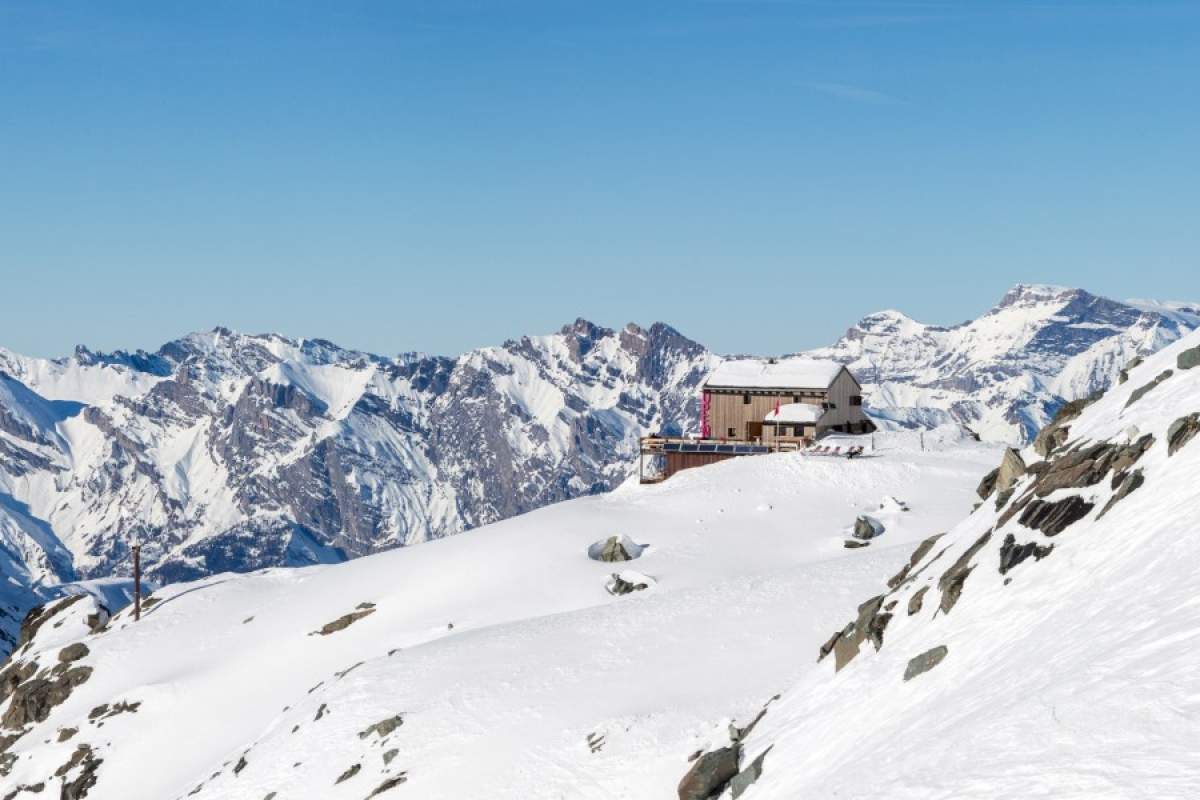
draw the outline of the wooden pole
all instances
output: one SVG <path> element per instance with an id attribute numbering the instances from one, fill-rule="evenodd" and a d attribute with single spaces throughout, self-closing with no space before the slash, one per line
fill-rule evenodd
<path id="1" fill-rule="evenodd" d="M 132 546 L 134 576 L 134 617 L 135 621 L 140 621 L 141 605 L 141 591 L 140 544 L 136 544 Z"/>

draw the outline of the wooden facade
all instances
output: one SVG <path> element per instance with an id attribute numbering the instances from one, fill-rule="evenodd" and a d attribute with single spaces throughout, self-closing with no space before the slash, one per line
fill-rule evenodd
<path id="1" fill-rule="evenodd" d="M 769 442 L 775 435 L 812 438 L 829 431 L 864 433 L 875 428 L 863 412 L 861 387 L 851 373 L 843 367 L 826 387 L 785 387 L 769 388 L 715 387 L 705 386 L 703 391 L 707 396 L 703 405 L 708 415 L 706 428 L 711 438 L 751 442 L 758 441 Z M 808 403 L 825 409 L 818 422 L 801 424 L 782 422 L 778 425 L 764 424 L 764 420 L 776 407 L 794 403 Z"/>

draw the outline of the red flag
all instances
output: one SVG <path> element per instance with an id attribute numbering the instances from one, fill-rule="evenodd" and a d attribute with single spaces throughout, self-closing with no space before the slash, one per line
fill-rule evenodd
<path id="1" fill-rule="evenodd" d="M 779 416 L 781 407 L 780 400 L 777 396 L 775 403 L 774 413 L 777 420 Z"/>

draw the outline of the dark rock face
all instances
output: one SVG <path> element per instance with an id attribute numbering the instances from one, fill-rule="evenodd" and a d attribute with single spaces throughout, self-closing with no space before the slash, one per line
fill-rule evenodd
<path id="1" fill-rule="evenodd" d="M 990 539 L 993 532 L 989 531 L 985 533 L 962 554 L 939 578 L 938 587 L 942 594 L 939 609 L 944 613 L 948 613 L 957 602 L 961 594 L 966 580 L 975 567 L 969 562 Z"/>
<path id="2" fill-rule="evenodd" d="M 1186 370 L 1200 366 L 1200 346 L 1196 346 L 1178 354 L 1177 359 L 1177 368 L 1180 370 Z"/>
<path id="3" fill-rule="evenodd" d="M 843 547 L 847 549 L 856 549 L 869 546 L 870 542 L 851 539 L 849 540 L 844 540 Z"/>
<path id="4" fill-rule="evenodd" d="M 60 665 L 20 684 L 13 690 L 9 706 L 0 721 L 0 726 L 13 730 L 21 730 L 27 725 L 45 720 L 53 708 L 65 701 L 76 687 L 89 679 L 93 671 L 91 667 L 80 666 L 63 669 L 66 665 Z"/>
<path id="5" fill-rule="evenodd" d="M 95 785 L 98 779 L 97 772 L 103 761 L 96 757 L 91 747 L 86 744 L 79 744 L 69 760 L 55 771 L 55 776 L 63 779 L 60 795 L 61 800 L 82 800 Z M 75 770 L 79 770 L 73 779 L 68 780 L 71 773 Z"/>
<path id="6" fill-rule="evenodd" d="M 1040 546 L 1031 541 L 1021 545 L 1016 544 L 1015 536 L 1011 533 L 1006 535 L 1000 550 L 1000 562 L 999 571 L 1003 575 L 1030 557 L 1040 560 L 1049 554 L 1053 549 L 1053 545 L 1047 546 Z"/>
<path id="7" fill-rule="evenodd" d="M 907 681 L 930 670 L 942 662 L 948 653 L 948 648 L 943 645 L 931 649 L 914 657 L 909 661 L 904 674 L 904 680 Z"/>
<path id="8" fill-rule="evenodd" d="M 986 499 L 994 492 L 999 475 L 999 467 L 987 473 L 981 481 L 976 489 L 978 496 L 982 499 Z"/>
<path id="9" fill-rule="evenodd" d="M 832 652 L 835 659 L 835 671 L 839 671 L 857 655 L 863 642 L 871 640 L 877 652 L 882 646 L 884 633 L 893 615 L 882 610 L 885 595 L 879 595 L 859 605 L 857 618 L 840 631 L 836 633 L 820 648 L 818 661 L 822 660 Z"/>
<path id="10" fill-rule="evenodd" d="M 367 796 L 367 800 L 381 795 L 389 790 L 407 782 L 406 773 L 403 772 L 397 775 L 387 778 L 380 784 Z"/>
<path id="11" fill-rule="evenodd" d="M 738 743 L 733 745 L 703 754 L 697 759 L 677 787 L 678 800 L 708 800 L 719 795 L 729 783 L 739 772 L 741 747 Z"/>
<path id="12" fill-rule="evenodd" d="M 1056 536 L 1072 524 L 1085 516 L 1095 506 L 1075 495 L 1053 503 L 1038 499 L 1033 501 L 1025 508 L 1020 517 L 1019 522 L 1029 528 L 1042 531 L 1046 536 Z"/>
<path id="13" fill-rule="evenodd" d="M 1125 406 L 1127 408 L 1132 405 L 1173 375 L 1173 370 L 1165 370 L 1155 377 L 1151 382 L 1140 387 L 1132 392 Z"/>
<path id="14" fill-rule="evenodd" d="M 1116 491 L 1097 516 L 1097 520 L 1104 517 L 1115 505 L 1144 484 L 1145 480 L 1142 469 L 1137 469 L 1130 472 L 1121 472 L 1113 476 L 1112 487 Z"/>
<path id="15" fill-rule="evenodd" d="M 1173 455 L 1200 432 L 1200 413 L 1192 413 L 1173 422 L 1168 429 L 1167 435 L 1169 456 Z"/>

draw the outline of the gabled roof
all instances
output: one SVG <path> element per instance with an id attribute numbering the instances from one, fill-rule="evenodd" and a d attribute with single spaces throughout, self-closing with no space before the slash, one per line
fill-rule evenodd
<path id="1" fill-rule="evenodd" d="M 772 362 L 758 359 L 728 360 L 719 365 L 709 377 L 704 385 L 708 388 L 754 389 L 761 388 L 808 389 L 826 389 L 843 368 L 842 364 L 832 361 L 798 358 L 789 358 Z"/>
<path id="2" fill-rule="evenodd" d="M 774 410 L 770 411 L 764 418 L 764 422 L 801 423 L 817 423 L 825 411 L 821 406 L 809 403 L 791 403 L 780 406 L 778 413 Z"/>

